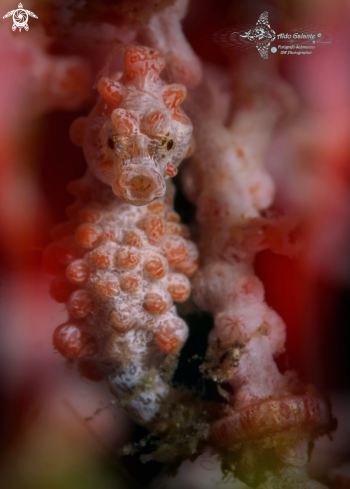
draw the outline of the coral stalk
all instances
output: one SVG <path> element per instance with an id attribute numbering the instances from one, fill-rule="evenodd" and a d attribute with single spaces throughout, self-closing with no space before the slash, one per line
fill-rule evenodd
<path id="1" fill-rule="evenodd" d="M 231 124 L 226 128 L 215 113 L 208 90 L 203 87 L 187 100 L 186 109 L 192 119 L 197 146 L 192 161 L 192 165 L 184 175 L 183 181 L 188 197 L 197 207 L 197 219 L 199 226 L 200 267 L 194 278 L 194 300 L 199 307 L 214 314 L 215 327 L 209 337 L 209 348 L 203 371 L 215 381 L 231 406 L 224 415 L 211 425 L 211 439 L 214 447 L 228 447 L 238 455 L 230 459 L 226 452 L 226 463 L 236 466 L 236 473 L 249 484 L 256 484 L 264 475 L 258 464 L 264 457 L 259 440 L 281 464 L 302 467 L 308 460 L 309 444 L 314 438 L 330 429 L 331 417 L 329 406 L 312 388 L 302 387 L 291 372 L 280 373 L 273 359 L 284 351 L 285 337 L 285 326 L 281 318 L 264 302 L 264 286 L 255 275 L 253 265 L 256 252 L 271 246 L 281 252 L 290 250 L 290 234 L 281 239 L 280 226 L 285 227 L 285 223 L 261 216 L 261 212 L 269 207 L 273 198 L 274 188 L 272 180 L 263 168 L 264 157 L 273 128 L 281 116 L 293 107 L 295 97 L 289 86 L 270 70 L 267 63 L 257 71 L 248 62 L 241 72 L 236 93 L 238 101 Z M 234 391 L 231 396 L 220 387 L 221 383 L 229 383 Z M 276 247 L 275 237 L 280 243 Z"/>

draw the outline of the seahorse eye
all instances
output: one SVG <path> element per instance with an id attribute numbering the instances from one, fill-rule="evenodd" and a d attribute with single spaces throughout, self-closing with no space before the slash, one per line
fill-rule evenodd
<path id="1" fill-rule="evenodd" d="M 112 138 L 109 138 L 108 141 L 108 146 L 112 149 L 116 148 L 115 147 L 115 146 L 114 142 Z"/>
<path id="2" fill-rule="evenodd" d="M 171 138 L 167 143 L 167 149 L 168 151 L 172 149 L 174 146 L 174 142 Z"/>

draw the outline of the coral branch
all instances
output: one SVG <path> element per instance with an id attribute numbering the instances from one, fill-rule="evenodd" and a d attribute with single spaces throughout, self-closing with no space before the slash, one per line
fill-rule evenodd
<path id="1" fill-rule="evenodd" d="M 141 33 L 142 38 L 148 43 L 157 49 L 164 55 L 167 67 L 168 75 L 170 81 L 175 81 L 179 83 L 183 83 L 188 89 L 193 89 L 199 85 L 202 79 L 202 69 L 198 58 L 193 51 L 182 31 L 181 20 L 185 17 L 189 0 L 177 0 L 173 5 L 152 16 L 149 23 L 145 25 Z"/>
<path id="2" fill-rule="evenodd" d="M 27 38 L 14 36 L 3 24 L 0 29 L 0 52 L 1 62 L 0 69 L 1 79 L 0 102 L 2 108 L 0 121 L 0 246 L 14 266 L 21 268 L 28 257 L 28 251 L 33 247 L 35 223 L 42 212 L 39 190 L 31 161 L 33 157 L 30 150 L 37 118 L 47 111 L 54 109 L 73 110 L 78 108 L 87 100 L 90 93 L 91 75 L 87 62 L 78 56 L 53 56 L 47 53 L 49 40 L 38 27 L 32 30 Z"/>
<path id="3" fill-rule="evenodd" d="M 272 203 L 274 189 L 273 182 L 263 168 L 264 159 L 272 131 L 279 118 L 294 105 L 295 97 L 289 86 L 274 73 L 267 64 L 259 67 L 259 77 L 252 65 L 247 63 L 239 73 L 236 105 L 233 120 L 226 128 L 215 114 L 209 91 L 204 86 L 190 97 L 186 103 L 186 109 L 193 121 L 196 146 L 192 166 L 184 176 L 184 187 L 191 201 L 197 205 L 197 217 L 199 228 L 200 267 L 194 278 L 194 300 L 198 306 L 214 315 L 215 329 L 210 333 L 207 360 L 201 370 L 218 383 L 229 382 L 235 394 L 229 399 L 230 406 L 222 418 L 211 425 L 211 440 L 215 447 L 227 447 L 239 453 L 236 463 L 237 475 L 248 483 L 256 483 L 266 470 L 257 467 L 262 445 L 251 445 L 253 440 L 261 440 L 267 451 L 272 450 L 280 463 L 301 466 L 307 462 L 309 441 L 332 428 L 331 413 L 325 400 L 300 385 L 290 373 L 280 374 L 273 358 L 284 351 L 285 327 L 281 318 L 265 303 L 263 285 L 254 273 L 253 265 L 255 253 L 264 247 L 290 250 L 293 243 L 286 239 L 286 246 L 281 246 L 281 232 L 276 230 L 283 221 L 275 223 L 273 218 L 262 218 L 260 213 Z M 245 451 L 249 445 L 251 463 L 247 465 Z M 230 466 L 236 461 L 227 454 L 223 457 Z"/>

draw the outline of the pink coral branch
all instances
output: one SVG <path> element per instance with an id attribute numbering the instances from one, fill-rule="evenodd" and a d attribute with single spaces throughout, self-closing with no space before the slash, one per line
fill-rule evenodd
<path id="1" fill-rule="evenodd" d="M 184 187 L 190 199 L 197 207 L 197 219 L 199 226 L 200 267 L 193 280 L 194 300 L 199 307 L 213 313 L 216 328 L 210 333 L 207 360 L 202 370 L 217 383 L 229 382 L 234 392 L 229 402 L 232 407 L 225 416 L 212 424 L 211 433 L 214 446 L 228 446 L 241 448 L 241 455 L 236 462 L 237 474 L 249 484 L 259 477 L 258 460 L 263 456 L 256 447 L 249 447 L 249 440 L 265 439 L 264 443 L 274 452 L 277 459 L 290 466 L 303 466 L 308 458 L 308 442 L 330 427 L 331 415 L 326 403 L 312 392 L 304 392 L 292 375 L 280 373 L 273 359 L 284 351 L 285 337 L 285 326 L 281 318 L 264 302 L 264 286 L 255 275 L 253 265 L 256 252 L 264 246 L 274 248 L 273 220 L 260 217 L 263 210 L 269 207 L 273 200 L 274 186 L 270 177 L 263 168 L 264 159 L 274 126 L 281 116 L 295 107 L 295 96 L 290 87 L 265 62 L 264 67 L 247 62 L 240 73 L 236 89 L 237 101 L 232 122 L 226 128 L 215 113 L 208 88 L 203 87 L 192 94 L 186 103 L 186 109 L 193 121 L 196 148 L 189 171 L 184 174 Z M 286 431 L 283 441 L 272 441 L 274 433 Z M 290 436 L 286 433 L 291 427 L 299 432 L 297 436 Z M 305 398 L 297 397 L 298 388 Z M 261 431 L 261 420 L 267 432 Z M 248 449 L 250 463 L 246 462 Z M 289 423 L 283 425 L 285 416 Z M 242 441 L 246 447 L 242 452 Z"/>

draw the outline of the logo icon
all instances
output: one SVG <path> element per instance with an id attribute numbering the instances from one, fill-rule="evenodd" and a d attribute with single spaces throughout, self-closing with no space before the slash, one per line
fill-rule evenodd
<path id="1" fill-rule="evenodd" d="M 22 28 L 23 28 L 27 31 L 29 30 L 28 21 L 28 16 L 38 19 L 38 18 L 34 13 L 27 10 L 23 9 L 23 6 L 20 2 L 18 5 L 18 9 L 10 11 L 3 16 L 3 19 L 7 18 L 11 16 L 12 16 L 13 20 L 12 30 L 15 31 L 17 27 L 18 28 L 20 33 Z"/>
<path id="2" fill-rule="evenodd" d="M 256 48 L 258 49 L 259 53 L 262 58 L 267 59 L 270 44 L 275 40 L 276 34 L 274 30 L 272 30 L 268 22 L 268 12 L 264 11 L 260 16 L 255 27 L 244 34 L 244 35 L 239 36 L 248 40 L 256 43 Z"/>
<path id="3" fill-rule="evenodd" d="M 292 29 L 288 32 L 284 32 L 276 33 L 270 26 L 268 16 L 268 12 L 264 11 L 260 16 L 255 26 L 251 24 L 240 24 L 234 27 L 227 27 L 213 35 L 214 42 L 229 49 L 235 48 L 241 51 L 254 51 L 257 49 L 261 57 L 267 60 L 269 53 L 283 55 L 311 55 L 319 44 L 324 46 L 331 45 L 336 39 L 334 33 L 326 27 L 315 26 L 311 25 L 301 25 Z M 274 41 L 281 43 L 277 46 L 271 45 Z"/>

